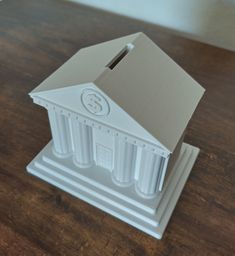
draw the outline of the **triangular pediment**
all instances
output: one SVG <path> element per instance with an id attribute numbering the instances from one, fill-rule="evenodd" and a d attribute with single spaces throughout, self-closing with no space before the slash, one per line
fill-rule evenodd
<path id="1" fill-rule="evenodd" d="M 135 137 L 150 143 L 158 147 L 163 151 L 169 152 L 168 151 L 161 142 L 160 142 L 148 132 L 111 99 L 101 91 L 98 87 L 93 84 L 84 84 L 75 86 L 63 88 L 59 90 L 45 92 L 40 94 L 40 96 L 33 96 L 42 99 L 53 104 L 58 105 L 66 110 L 89 118 L 109 127 L 111 127 L 131 136 Z"/>

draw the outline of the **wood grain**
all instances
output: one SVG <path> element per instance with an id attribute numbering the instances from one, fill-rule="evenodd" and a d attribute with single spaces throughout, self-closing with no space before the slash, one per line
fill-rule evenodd
<path id="1" fill-rule="evenodd" d="M 235 53 L 178 37 L 158 27 L 63 1 L 36 0 L 0 1 L 0 152 L 0 255 L 103 255 L 140 255 L 235 255 L 235 250 L 235 97 Z M 142 31 L 148 35 L 182 67 L 207 89 L 206 93 L 189 126 L 186 136 L 186 141 L 201 148 L 201 152 L 171 219 L 163 239 L 159 241 L 89 205 L 27 174 L 25 167 L 50 139 L 50 134 L 46 111 L 33 104 L 27 93 L 35 87 L 79 49 L 86 46 L 135 32 Z"/>

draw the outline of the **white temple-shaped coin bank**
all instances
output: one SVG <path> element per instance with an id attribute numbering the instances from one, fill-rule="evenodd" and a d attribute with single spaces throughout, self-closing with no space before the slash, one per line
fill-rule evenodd
<path id="1" fill-rule="evenodd" d="M 143 33 L 138 33 L 81 49 L 71 58 L 30 93 L 33 102 L 47 109 L 52 135 L 52 139 L 27 167 L 28 172 L 65 191 L 159 239 L 161 238 L 190 172 L 197 157 L 199 149 L 183 142 L 184 136 L 188 123 L 205 90 Z"/>

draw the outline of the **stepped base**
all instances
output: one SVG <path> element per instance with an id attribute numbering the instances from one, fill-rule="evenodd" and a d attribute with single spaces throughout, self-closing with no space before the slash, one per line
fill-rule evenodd
<path id="1" fill-rule="evenodd" d="M 199 152 L 199 149 L 188 144 L 183 143 L 179 158 L 165 183 L 163 191 L 154 198 L 148 199 L 140 197 L 136 192 L 134 184 L 129 187 L 121 187 L 113 183 L 110 171 L 94 165 L 88 168 L 80 168 L 72 162 L 72 156 L 65 158 L 59 158 L 54 155 L 52 151 L 52 142 L 49 142 L 47 146 L 35 157 L 27 167 L 28 172 L 57 187 L 118 218 L 160 240 L 169 220 L 186 181 Z"/>

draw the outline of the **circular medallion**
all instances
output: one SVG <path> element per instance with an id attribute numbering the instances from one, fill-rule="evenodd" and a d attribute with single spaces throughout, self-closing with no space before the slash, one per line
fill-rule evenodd
<path id="1" fill-rule="evenodd" d="M 91 113 L 98 116 L 105 116 L 109 114 L 110 108 L 108 102 L 105 98 L 105 97 L 95 90 L 93 89 L 85 89 L 82 94 L 81 99 L 84 107 Z"/>

